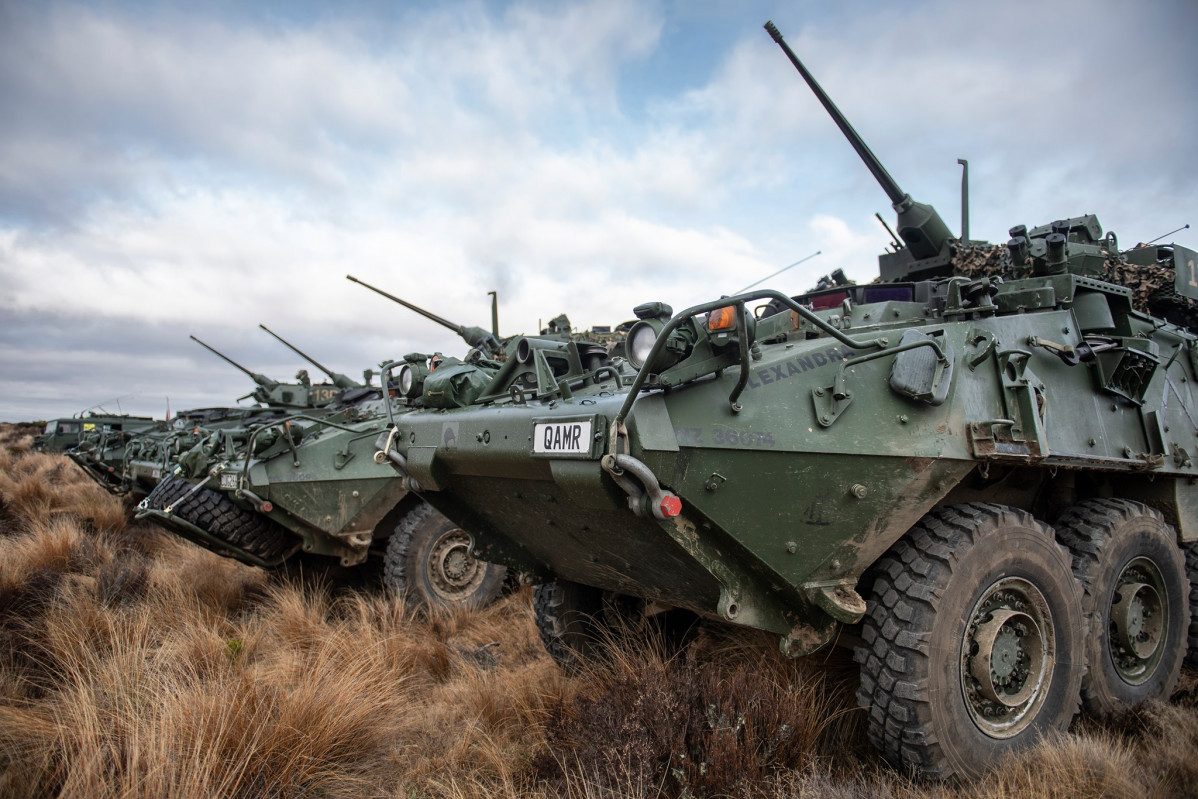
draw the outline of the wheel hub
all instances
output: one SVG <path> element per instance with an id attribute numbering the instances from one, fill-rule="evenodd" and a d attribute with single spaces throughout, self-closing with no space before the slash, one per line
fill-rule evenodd
<path id="1" fill-rule="evenodd" d="M 481 584 L 485 577 L 485 565 L 469 555 L 470 541 L 469 535 L 461 529 L 453 529 L 443 535 L 434 543 L 428 558 L 430 583 L 434 592 L 443 598 L 452 601 L 459 601 L 469 597 Z"/>
<path id="2" fill-rule="evenodd" d="M 1053 623 L 1047 604 L 1039 590 L 1030 581 L 1013 577 L 999 580 L 983 592 L 971 613 L 962 644 L 961 675 L 966 707 L 975 724 L 986 734 L 996 738 L 1007 738 L 1015 735 L 1029 724 L 1044 701 L 1052 668 L 1054 632 Z"/>
<path id="3" fill-rule="evenodd" d="M 1028 614 L 1004 608 L 994 611 L 988 620 L 978 625 L 975 635 L 978 652 L 970 661 L 970 670 L 983 696 L 992 702 L 1011 708 L 1017 707 L 1027 700 L 1037 685 L 1029 678 L 1035 665 L 1043 662 L 1043 640 L 1035 620 Z"/>
<path id="4" fill-rule="evenodd" d="M 1128 564 L 1117 579 L 1109 611 L 1109 650 L 1116 669 L 1124 680 L 1134 685 L 1147 680 L 1162 655 L 1168 610 L 1163 587 L 1163 577 L 1153 562 L 1145 558 L 1137 558 Z"/>

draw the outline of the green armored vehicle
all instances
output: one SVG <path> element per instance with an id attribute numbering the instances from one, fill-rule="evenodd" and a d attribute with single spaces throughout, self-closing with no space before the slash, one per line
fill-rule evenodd
<path id="1" fill-rule="evenodd" d="M 375 461 L 373 443 L 391 413 L 401 413 L 426 401 L 409 383 L 391 384 L 387 402 L 379 388 L 356 392 L 317 410 L 291 414 L 251 427 L 221 430 L 202 439 L 179 458 L 175 469 L 143 504 L 138 514 L 220 554 L 266 568 L 303 559 L 310 564 L 335 564 L 355 571 L 382 564 L 383 582 L 391 590 L 429 606 L 483 606 L 498 596 L 506 580 L 506 569 L 468 556 L 469 536 L 395 481 L 392 469 Z M 358 280 L 354 280 L 452 329 L 477 349 L 471 370 L 494 371 L 499 365 L 481 356 L 503 352 L 495 333 L 456 325 Z M 428 373 L 431 363 L 446 376 L 462 363 L 456 359 L 415 353 L 398 362 Z M 454 385 L 454 392 L 470 392 L 470 385 Z M 337 382 L 340 377 L 317 365 Z"/>
<path id="2" fill-rule="evenodd" d="M 218 432 L 249 428 L 304 410 L 314 412 L 337 402 L 353 402 L 368 396 L 372 390 L 343 375 L 331 373 L 287 342 L 262 326 L 277 339 L 330 376 L 331 383 L 312 384 L 305 369 L 296 374 L 296 383 L 283 383 L 248 369 L 194 336 L 191 339 L 247 375 L 256 383 L 255 389 L 238 400 L 254 399 L 256 406 L 203 409 L 177 418 L 169 429 L 145 435 L 127 445 L 124 456 L 122 472 L 125 491 L 144 496 L 176 467 L 178 459 Z"/>
<path id="3" fill-rule="evenodd" d="M 343 375 L 331 373 L 283 339 L 262 326 L 267 332 L 330 376 L 332 383 L 313 385 L 304 369 L 297 376 L 297 384 L 285 384 L 249 370 L 192 335 L 193 340 L 252 378 L 257 385 L 254 391 L 240 399 L 255 398 L 261 405 L 205 408 L 182 411 L 168 422 L 152 422 L 124 431 L 109 425 L 88 430 L 67 454 L 101 485 L 116 495 L 145 496 L 173 469 L 178 458 L 217 430 L 255 425 L 303 408 L 319 408 L 334 401 L 349 402 L 371 390 Z"/>
<path id="4" fill-rule="evenodd" d="M 1110 275 L 1142 272 L 1171 289 L 1176 305 L 1192 308 L 1194 253 L 1177 245 L 1124 255 L 1091 215 L 1013 231 L 1005 249 L 954 238 L 935 210 L 904 194 L 771 25 L 767 26 L 887 192 L 897 212 L 901 249 L 881 257 L 882 283 L 832 286 L 797 298 L 766 290 L 713 300 L 675 314 L 663 303 L 643 303 L 627 340 L 627 361 L 524 340 L 470 406 L 400 415 L 377 445 L 408 486 L 471 534 L 475 556 L 507 566 L 535 584 L 537 625 L 550 654 L 567 667 L 602 650 L 605 630 L 672 608 L 776 633 L 783 652 L 801 656 L 838 641 L 855 647 L 869 736 L 887 758 L 923 776 L 976 775 L 1004 754 L 1066 727 L 1080 707 L 1102 715 L 1170 692 L 1194 634 L 1190 582 L 1198 578 L 1198 397 L 1198 336 L 1153 313 Z"/>
<path id="5" fill-rule="evenodd" d="M 331 373 L 264 326 L 259 326 L 330 376 L 334 382 L 313 385 L 305 370 L 301 370 L 296 377 L 298 382 L 294 384 L 282 383 L 259 373 L 253 372 L 192 335 L 191 339 L 251 378 L 257 385 L 255 389 L 237 400 L 252 399 L 259 404 L 275 408 L 301 409 L 319 407 L 333 401 L 341 391 L 362 387 L 362 385 L 343 375 Z"/>

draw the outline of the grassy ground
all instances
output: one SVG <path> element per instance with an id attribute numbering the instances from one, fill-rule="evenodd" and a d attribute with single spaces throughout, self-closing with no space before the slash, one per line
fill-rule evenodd
<path id="1" fill-rule="evenodd" d="M 577 677 L 564 676 L 543 653 L 532 620 L 528 591 L 512 595 L 485 611 L 427 618 L 378 592 L 340 591 L 227 561 L 156 529 L 128 522 L 128 511 L 61 456 L 28 453 L 32 427 L 0 425 L 0 796 L 479 797 L 501 795 L 560 797 L 658 796 L 867 797 L 1099 797 L 1198 796 L 1198 677 L 1186 672 L 1171 704 L 1155 704 L 1106 724 L 1080 719 L 1071 734 L 1027 752 L 976 784 L 940 786 L 915 784 L 880 762 L 865 742 L 853 696 L 856 669 L 842 653 L 790 662 L 778 656 L 772 637 L 707 628 L 682 653 L 667 659 L 659 646 L 624 647 L 611 665 Z"/>

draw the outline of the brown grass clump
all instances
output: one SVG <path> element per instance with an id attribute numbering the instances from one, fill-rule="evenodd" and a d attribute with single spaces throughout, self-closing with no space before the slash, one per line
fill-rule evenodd
<path id="1" fill-rule="evenodd" d="M 851 799 L 1198 796 L 1198 675 L 1186 671 L 1171 703 L 1155 703 L 1108 722 L 1079 721 L 1073 732 L 1011 759 L 984 779 L 961 785 L 918 785 L 883 765 L 864 742 L 854 698 L 856 670 L 843 650 L 794 662 L 781 657 L 772 636 L 710 625 L 680 649 L 666 642 L 613 641 L 615 656 L 578 677 L 565 676 L 542 651 L 525 588 L 482 611 L 428 615 L 367 587 L 351 592 L 305 574 L 260 571 L 219 557 L 153 527 L 105 521 L 91 483 L 59 456 L 0 452 L 0 797 L 453 797 L 827 797 Z"/>
<path id="2" fill-rule="evenodd" d="M 680 657 L 667 657 L 664 643 L 647 647 L 628 641 L 610 666 L 591 674 L 589 690 L 555 708 L 546 730 L 547 745 L 535 763 L 537 775 L 562 790 L 581 773 L 606 791 L 622 792 L 630 786 L 662 796 L 722 796 L 746 792 L 780 771 L 815 768 L 843 749 L 859 753 L 865 745 L 858 728 L 859 717 L 841 674 L 852 665 L 846 654 L 835 651 L 823 658 L 792 661 L 783 657 L 769 637 L 752 631 L 706 630 Z"/>
<path id="3" fill-rule="evenodd" d="M 30 451 L 34 437 L 41 433 L 47 425 L 45 421 L 38 422 L 27 422 L 0 424 L 0 451 L 9 455 L 19 455 Z"/>
<path id="4" fill-rule="evenodd" d="M 32 523 L 44 523 L 57 517 L 70 516 L 91 529 L 116 532 L 125 528 L 127 515 L 122 503 L 88 478 L 73 462 L 60 454 L 27 452 L 22 454 L 0 454 L 0 535 L 13 533 Z"/>

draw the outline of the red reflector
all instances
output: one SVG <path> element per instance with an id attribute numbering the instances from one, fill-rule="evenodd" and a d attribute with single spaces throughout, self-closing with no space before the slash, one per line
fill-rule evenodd
<path id="1" fill-rule="evenodd" d="M 269 501 L 264 501 L 262 504 L 262 512 L 269 513 L 273 511 L 273 504 Z"/>
<path id="2" fill-rule="evenodd" d="M 676 496 L 668 495 L 663 497 L 660 503 L 660 509 L 664 517 L 675 517 L 679 515 L 681 510 L 681 500 Z"/>

